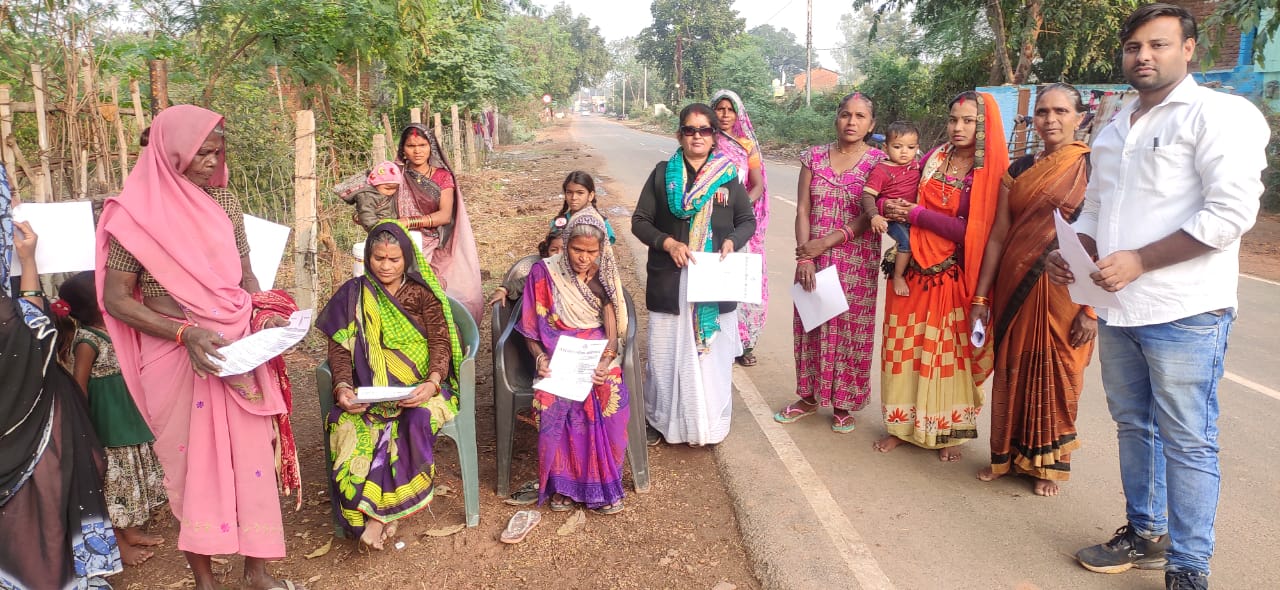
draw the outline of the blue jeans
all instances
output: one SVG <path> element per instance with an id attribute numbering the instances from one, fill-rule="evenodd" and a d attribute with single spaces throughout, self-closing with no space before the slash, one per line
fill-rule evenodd
<path id="1" fill-rule="evenodd" d="M 903 222 L 889 222 L 887 231 L 886 232 L 896 243 L 898 253 L 908 253 L 911 251 L 909 241 L 909 232 L 910 224 Z"/>
<path id="2" fill-rule="evenodd" d="M 1110 412 L 1118 428 L 1120 465 L 1129 526 L 1144 538 L 1170 534 L 1167 570 L 1209 572 L 1209 561 L 1214 549 L 1214 524 L 1219 495 L 1220 475 L 1218 456 L 1218 383 L 1224 372 L 1223 362 L 1235 310 L 1199 314 L 1163 324 L 1134 327 L 1112 327 L 1101 321 L 1098 334 L 1102 378 Z"/>

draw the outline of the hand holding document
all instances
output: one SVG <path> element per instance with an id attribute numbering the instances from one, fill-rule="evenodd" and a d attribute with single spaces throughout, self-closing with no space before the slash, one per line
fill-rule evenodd
<path id="1" fill-rule="evenodd" d="M 1064 220 L 1059 211 L 1054 209 L 1054 219 L 1060 254 L 1070 268 L 1076 280 L 1068 286 L 1072 301 L 1081 305 L 1114 309 L 1121 309 L 1121 303 L 1116 293 L 1106 291 L 1089 279 L 1089 275 L 1100 270 L 1083 247 L 1075 230 Z"/>
<path id="2" fill-rule="evenodd" d="M 799 283 L 794 283 L 791 288 L 791 296 L 805 332 L 810 331 L 849 309 L 848 301 L 834 266 L 830 266 L 815 273 L 815 289 L 811 292 L 806 291 Z"/>
<path id="3" fill-rule="evenodd" d="M 223 377 L 247 373 L 257 367 L 281 354 L 286 350 L 301 341 L 309 331 L 313 310 L 309 309 L 295 312 L 290 316 L 289 326 L 261 330 L 219 349 L 218 353 L 225 358 L 221 361 L 210 357 L 211 361 L 222 366 L 218 376 Z"/>
<path id="4" fill-rule="evenodd" d="M 739 302 L 757 304 L 762 302 L 763 259 L 761 255 L 753 253 L 730 253 L 722 260 L 719 252 L 692 252 L 693 264 L 688 266 L 687 302 Z"/>
<path id="5" fill-rule="evenodd" d="M 360 387 L 356 388 L 356 401 L 359 403 L 374 403 L 400 401 L 412 397 L 412 393 L 416 387 L 412 386 L 405 387 L 397 386 L 372 386 L 370 387 Z"/>
<path id="6" fill-rule="evenodd" d="M 12 215 L 14 222 L 27 221 L 38 237 L 35 255 L 38 272 L 44 274 L 93 270 L 95 266 L 96 237 L 91 202 L 86 201 L 50 203 L 23 203 L 13 208 Z M 22 272 L 20 261 L 14 255 L 10 272 L 14 276 L 20 276 Z"/>
<path id="7" fill-rule="evenodd" d="M 544 391 L 565 399 L 581 402 L 585 400 L 593 387 L 592 378 L 608 342 L 604 340 L 588 340 L 562 335 L 558 339 L 555 349 L 549 363 L 550 376 L 533 381 L 533 388 Z"/>
<path id="8" fill-rule="evenodd" d="M 972 345 L 976 348 L 980 348 L 986 343 L 986 337 L 985 326 L 981 320 L 976 320 L 973 326 L 970 339 Z"/>

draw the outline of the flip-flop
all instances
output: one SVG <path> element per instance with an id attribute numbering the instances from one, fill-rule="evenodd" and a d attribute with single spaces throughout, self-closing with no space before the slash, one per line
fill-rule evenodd
<path id="1" fill-rule="evenodd" d="M 612 505 L 591 509 L 592 512 L 602 515 L 609 515 L 616 514 L 623 511 L 624 507 L 622 501 L 618 501 Z"/>
<path id="2" fill-rule="evenodd" d="M 773 418 L 777 422 L 785 424 L 790 424 L 802 418 L 816 413 L 818 408 L 818 404 L 810 404 L 800 401 L 789 404 L 775 414 Z M 803 409 L 806 405 L 809 409 Z"/>
<path id="3" fill-rule="evenodd" d="M 741 366 L 748 367 L 757 366 L 758 361 L 752 352 L 748 351 L 736 359 Z"/>
<path id="4" fill-rule="evenodd" d="M 833 432 L 844 434 L 854 432 L 856 428 L 856 423 L 852 414 L 845 414 L 842 416 L 839 414 L 834 414 L 831 428 Z"/>
<path id="5" fill-rule="evenodd" d="M 541 518 L 540 512 L 533 510 L 522 510 L 516 512 L 509 521 L 507 526 L 500 536 L 500 541 L 504 543 L 511 544 L 520 543 L 535 526 L 540 522 Z"/>
<path id="6" fill-rule="evenodd" d="M 575 503 L 573 500 L 565 496 L 561 496 L 561 500 L 558 500 L 553 497 L 548 502 L 549 509 L 553 512 L 566 512 L 572 510 Z"/>
<path id="7" fill-rule="evenodd" d="M 283 586 L 278 586 L 268 590 L 306 590 L 304 586 L 299 585 L 289 580 L 283 580 L 282 582 Z"/>
<path id="8" fill-rule="evenodd" d="M 523 484 L 508 497 L 502 501 L 506 504 L 516 506 L 524 506 L 533 504 L 537 502 L 539 495 L 539 486 L 537 481 L 528 481 Z"/>

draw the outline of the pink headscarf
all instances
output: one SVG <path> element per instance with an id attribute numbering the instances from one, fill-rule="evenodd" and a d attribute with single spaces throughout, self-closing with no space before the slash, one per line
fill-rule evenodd
<path id="1" fill-rule="evenodd" d="M 164 110 L 156 116 L 150 129 L 148 145 L 143 149 L 120 194 L 105 202 L 97 231 L 96 284 L 100 306 L 103 298 L 109 242 L 113 237 L 159 282 L 187 313 L 187 317 L 201 327 L 215 332 L 231 342 L 249 334 L 252 296 L 239 286 L 242 278 L 241 259 L 233 238 L 233 224 L 224 210 L 206 192 L 183 176 L 205 139 L 224 122 L 221 115 L 193 105 L 177 105 Z M 250 374 L 221 379 L 228 385 L 249 395 L 231 395 L 247 412 L 261 416 L 285 413 L 285 406 L 280 390 L 263 365 Z M 140 378 L 141 334 L 120 320 L 103 313 L 127 386 L 139 408 L 144 411 L 146 390 Z M 225 187 L 227 182 L 225 154 L 221 154 L 217 168 L 209 183 L 211 187 Z M 134 296 L 141 300 L 141 290 L 135 290 Z"/>

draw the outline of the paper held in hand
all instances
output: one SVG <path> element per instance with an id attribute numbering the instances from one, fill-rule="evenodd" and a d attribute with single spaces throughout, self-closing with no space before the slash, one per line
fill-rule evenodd
<path id="1" fill-rule="evenodd" d="M 244 226 L 249 248 L 249 258 L 253 272 L 263 290 L 273 290 L 277 273 L 291 232 L 291 228 L 260 218 L 246 214 L 244 218 Z"/>
<path id="2" fill-rule="evenodd" d="M 1072 301 L 1078 304 L 1118 310 L 1122 308 L 1119 298 L 1116 293 L 1109 292 L 1094 283 L 1089 275 L 1100 270 L 1084 248 L 1075 230 L 1064 220 L 1059 211 L 1054 209 L 1054 219 L 1060 254 L 1068 265 L 1075 279 L 1068 287 Z"/>
<path id="3" fill-rule="evenodd" d="M 838 272 L 833 265 L 818 271 L 815 275 L 815 289 L 811 292 L 806 291 L 799 283 L 794 283 L 791 288 L 791 296 L 805 332 L 810 331 L 849 309 L 848 301 L 839 280 Z"/>
<path id="4" fill-rule="evenodd" d="M 592 377 L 608 342 L 604 340 L 588 340 L 563 335 L 558 338 L 555 350 L 549 362 L 550 377 L 535 380 L 532 385 L 534 389 L 542 390 L 562 398 L 580 402 L 585 400 L 593 387 Z"/>
<path id="5" fill-rule="evenodd" d="M 217 350 L 226 360 L 219 361 L 211 357 L 211 361 L 220 366 L 219 377 L 244 374 L 279 355 L 302 340 L 309 331 L 313 310 L 309 309 L 294 312 L 290 317 L 288 326 L 261 330 Z"/>
<path id="6" fill-rule="evenodd" d="M 371 386 L 369 387 L 360 387 L 356 388 L 356 394 L 357 402 L 362 403 L 373 403 L 398 401 L 410 398 L 415 387 L 399 387 L 383 386 L 381 387 Z"/>
<path id="7" fill-rule="evenodd" d="M 753 253 L 731 253 L 722 261 L 718 252 L 692 252 L 694 263 L 686 267 L 689 274 L 687 284 L 687 302 L 738 302 L 756 304 L 762 304 L 762 284 L 763 260 L 761 255 Z"/>
<path id="8" fill-rule="evenodd" d="M 15 222 L 27 221 L 37 235 L 35 258 L 38 272 L 44 274 L 93 270 L 95 266 L 95 234 L 92 203 L 88 201 L 50 203 L 23 203 L 13 208 L 12 217 Z M 12 258 L 11 276 L 20 276 L 23 272 L 16 253 Z"/>

